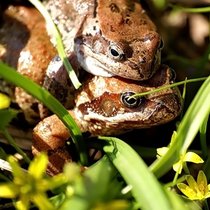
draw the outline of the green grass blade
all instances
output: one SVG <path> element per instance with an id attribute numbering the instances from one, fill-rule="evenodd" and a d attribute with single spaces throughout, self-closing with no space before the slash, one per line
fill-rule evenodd
<path id="1" fill-rule="evenodd" d="M 17 86 L 21 87 L 22 88 L 27 92 L 40 101 L 48 108 L 59 117 L 69 130 L 71 134 L 71 136 L 77 148 L 80 153 L 80 159 L 82 164 L 86 164 L 87 163 L 87 159 L 85 151 L 84 144 L 82 141 L 82 135 L 80 130 L 74 120 L 60 102 L 55 98 L 46 90 L 31 80 L 22 75 L 17 72 L 12 68 L 5 64 L 1 62 L 0 63 L 0 75 L 1 77 Z"/>
<path id="2" fill-rule="evenodd" d="M 152 0 L 152 1 L 156 8 L 161 10 L 162 8 L 163 10 L 166 5 L 167 1 L 165 0 Z"/>
<path id="3" fill-rule="evenodd" d="M 183 118 L 178 128 L 177 132 L 177 136 L 175 140 L 170 147 L 166 155 L 162 157 L 153 163 L 150 167 L 150 168 L 155 174 L 155 175 L 159 177 L 166 173 L 172 166 L 177 159 L 183 154 L 185 153 L 190 145 L 193 141 L 200 128 L 200 127 L 209 114 L 210 112 L 210 75 L 202 85 L 197 93 L 188 109 Z"/>
<path id="4" fill-rule="evenodd" d="M 63 43 L 61 39 L 60 34 L 50 15 L 46 9 L 39 0 L 29 0 L 39 11 L 43 16 L 45 19 L 47 25 L 49 25 L 50 29 L 51 29 L 56 41 L 56 47 L 59 55 L 64 64 L 64 65 L 75 88 L 78 89 L 81 85 L 72 67 L 67 58 L 64 48 Z"/>
<path id="5" fill-rule="evenodd" d="M 208 152 L 207 137 L 206 139 L 207 135 L 207 128 L 209 116 L 207 116 L 200 128 L 200 140 L 202 155 L 205 158 L 203 159 L 207 159 L 208 157 Z"/>
<path id="6" fill-rule="evenodd" d="M 153 174 L 149 170 L 147 166 L 134 150 L 127 144 L 119 139 L 110 137 L 99 137 L 99 139 L 108 141 L 108 145 L 104 146 L 104 150 L 108 156 L 120 173 L 125 180 L 127 184 L 132 186 L 132 193 L 137 202 L 140 204 L 142 210 L 173 210 L 173 205 L 168 198 L 168 197 L 163 188 Z M 155 198 L 155 203 L 154 201 Z"/>
<path id="7" fill-rule="evenodd" d="M 140 97 L 144 96 L 158 92 L 162 91 L 163 90 L 176 87 L 182 85 L 186 85 L 187 83 L 191 83 L 203 81 L 207 79 L 207 77 L 204 77 L 200 78 L 190 79 L 174 83 L 169 85 L 165 85 L 159 88 L 157 88 L 153 90 L 141 93 L 137 93 L 131 96 L 132 97 Z"/>
<path id="8" fill-rule="evenodd" d="M 202 7 L 198 8 L 200 7 L 195 8 L 191 8 L 176 6 L 176 5 L 171 7 L 173 8 L 173 9 L 179 12 L 195 13 L 204 13 L 208 12 L 209 14 L 210 10 L 210 7 Z"/>
<path id="9" fill-rule="evenodd" d="M 121 182 L 116 179 L 117 174 L 116 168 L 112 164 L 108 158 L 105 156 L 94 164 L 89 167 L 88 170 L 84 171 L 83 175 L 74 180 L 74 193 L 72 197 L 66 198 L 66 199 L 59 209 L 62 210 L 69 210 L 67 209 L 78 210 L 101 209 L 99 208 L 92 208 L 95 204 L 112 201 L 114 199 L 119 198 L 119 193 L 123 187 Z M 66 170 L 65 173 L 71 174 L 71 171 Z"/>

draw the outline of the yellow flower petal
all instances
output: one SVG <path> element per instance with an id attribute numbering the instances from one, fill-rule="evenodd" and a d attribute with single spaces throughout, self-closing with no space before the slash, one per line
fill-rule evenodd
<path id="1" fill-rule="evenodd" d="M 20 178 L 20 180 L 23 180 L 23 177 L 25 177 L 25 173 L 24 172 L 20 166 L 17 161 L 13 156 L 9 156 L 8 161 L 10 163 L 12 170 L 13 175 L 16 179 Z"/>
<path id="2" fill-rule="evenodd" d="M 21 196 L 19 201 L 17 201 L 15 205 L 17 210 L 28 210 L 29 208 L 30 201 L 29 196 L 25 195 L 23 196 Z"/>
<path id="3" fill-rule="evenodd" d="M 177 163 L 173 164 L 173 170 L 179 174 L 181 174 L 183 166 L 183 160 L 178 161 Z"/>
<path id="4" fill-rule="evenodd" d="M 42 153 L 40 155 L 36 156 L 30 164 L 29 168 L 28 169 L 28 173 L 32 175 L 34 178 L 38 179 L 42 177 L 45 173 L 48 162 L 48 158 L 46 154 Z"/>
<path id="5" fill-rule="evenodd" d="M 184 161 L 188 162 L 199 163 L 203 163 L 204 162 L 202 158 L 200 156 L 193 152 L 187 152 L 184 157 Z"/>
<path id="6" fill-rule="evenodd" d="M 210 192 L 209 192 L 205 195 L 205 199 L 210 198 Z"/>
<path id="7" fill-rule="evenodd" d="M 203 171 L 199 171 L 197 178 L 197 182 L 199 190 L 203 195 L 206 195 L 207 194 L 209 190 L 208 189 L 207 180 L 205 175 Z"/>
<path id="8" fill-rule="evenodd" d="M 12 183 L 8 183 L 6 184 L 1 184 L 0 187 L 0 197 L 3 198 L 15 198 L 18 194 L 19 191 L 18 190 L 16 186 L 17 185 L 15 185 Z"/>
<path id="9" fill-rule="evenodd" d="M 0 109 L 8 108 L 10 105 L 11 101 L 9 97 L 7 95 L 0 93 Z"/>
<path id="10" fill-rule="evenodd" d="M 34 203 L 38 206 L 40 210 L 56 210 L 56 208 L 54 208 L 54 207 L 47 197 L 46 194 L 42 193 L 37 193 L 39 194 L 34 195 L 32 200 L 33 200 Z"/>
<path id="11" fill-rule="evenodd" d="M 186 178 L 186 180 L 190 188 L 194 190 L 196 192 L 200 191 L 199 190 L 197 183 L 194 178 L 190 175 L 187 175 Z"/>
<path id="12" fill-rule="evenodd" d="M 187 185 L 183 183 L 178 183 L 177 186 L 180 191 L 187 197 L 191 200 L 193 200 L 197 199 L 197 197 L 195 191 L 192 189 Z"/>

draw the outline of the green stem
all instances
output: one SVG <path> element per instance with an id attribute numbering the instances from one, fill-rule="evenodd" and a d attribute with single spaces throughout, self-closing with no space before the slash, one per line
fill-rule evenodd
<path id="1" fill-rule="evenodd" d="M 2 129 L 2 132 L 5 137 L 10 145 L 21 155 L 22 155 L 22 156 L 25 161 L 25 162 L 30 163 L 30 159 L 28 157 L 23 151 L 23 150 L 19 148 L 21 147 L 18 147 L 14 140 L 7 130 L 8 129 L 4 129 L 3 131 Z"/>
<path id="2" fill-rule="evenodd" d="M 180 173 L 176 172 L 173 180 L 172 185 L 175 186 L 177 182 L 179 174 Z"/>
<path id="3" fill-rule="evenodd" d="M 208 78 L 206 77 L 201 77 L 203 78 L 198 78 L 186 80 L 178 82 L 168 85 L 162 86 L 164 87 L 157 88 L 153 90 L 141 93 L 138 93 L 132 96 L 131 95 L 131 99 L 133 97 L 140 97 L 151 94 L 161 91 L 165 89 L 171 88 L 182 85 L 188 83 L 203 81 Z"/>
<path id="4" fill-rule="evenodd" d="M 176 178 L 174 177 L 173 181 L 168 183 L 163 186 L 166 188 L 168 188 L 173 187 L 179 183 L 184 182 L 186 179 L 185 175 L 181 176 L 180 178 Z M 177 172 L 176 174 L 178 174 Z"/>
<path id="5" fill-rule="evenodd" d="M 207 200 L 208 199 L 204 200 L 203 205 L 204 203 L 204 210 L 209 210 L 209 206 Z"/>
<path id="6" fill-rule="evenodd" d="M 178 10 L 180 12 L 195 13 L 205 13 L 210 12 L 210 7 L 206 7 L 194 8 L 190 8 L 177 6 L 173 6 L 171 7 L 175 10 Z"/>
<path id="7" fill-rule="evenodd" d="M 208 156 L 208 150 L 206 138 L 207 126 L 209 116 L 206 116 L 206 118 L 203 122 L 200 128 L 200 141 L 202 152 L 204 158 L 205 160 Z"/>
<path id="8" fill-rule="evenodd" d="M 186 174 L 190 174 L 189 168 L 188 167 L 185 161 L 183 164 L 183 170 L 184 170 Z"/>
<path id="9" fill-rule="evenodd" d="M 36 0 L 29 0 L 39 11 L 45 19 L 47 25 L 49 25 L 50 29 L 51 29 L 56 41 L 56 47 L 59 55 L 64 64 L 65 67 L 74 86 L 77 90 L 81 85 L 71 65 L 68 60 L 65 52 L 63 43 L 58 29 L 54 23 L 50 15 L 46 9 L 40 1 Z"/>

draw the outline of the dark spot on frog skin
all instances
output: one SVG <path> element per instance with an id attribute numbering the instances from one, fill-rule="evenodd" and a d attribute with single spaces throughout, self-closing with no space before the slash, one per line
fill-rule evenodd
<path id="1" fill-rule="evenodd" d="M 61 84 L 62 83 L 57 82 L 54 78 L 50 78 L 47 76 L 46 75 L 43 86 L 54 96 L 62 103 L 65 103 L 67 96 L 67 92 L 66 87 Z"/>
<path id="2" fill-rule="evenodd" d="M 109 7 L 111 11 L 112 12 L 119 13 L 120 11 L 119 7 L 115 4 L 113 3 L 112 2 L 109 6 Z"/>
<path id="3" fill-rule="evenodd" d="M 38 103 L 34 103 L 31 105 L 31 109 L 35 111 L 34 112 L 38 113 L 39 109 L 38 111 Z"/>
<path id="4" fill-rule="evenodd" d="M 146 63 L 146 58 L 145 57 L 141 57 L 140 61 L 138 61 L 142 64 Z"/>
<path id="5" fill-rule="evenodd" d="M 132 25 L 132 21 L 131 21 L 130 17 L 126 17 L 124 21 L 124 23 L 128 25 Z"/>
<path id="6" fill-rule="evenodd" d="M 148 24 L 146 20 L 142 19 L 140 21 L 140 25 L 147 25 Z"/>

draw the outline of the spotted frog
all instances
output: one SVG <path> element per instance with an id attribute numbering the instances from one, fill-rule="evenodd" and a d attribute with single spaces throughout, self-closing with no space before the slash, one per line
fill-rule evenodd
<path id="1" fill-rule="evenodd" d="M 81 67 L 94 75 L 105 76 L 109 76 L 117 75 L 121 77 L 136 80 L 147 80 L 154 74 L 159 67 L 160 63 L 160 53 L 162 46 L 161 38 L 157 31 L 156 27 L 140 4 L 137 0 L 132 1 L 128 0 L 73 0 L 69 1 L 63 0 L 48 0 L 47 7 L 54 21 L 58 27 L 62 35 L 63 41 L 68 55 L 75 58 Z M 52 31 L 48 28 L 49 33 Z"/>
<path id="2" fill-rule="evenodd" d="M 146 128 L 163 124 L 172 120 L 180 114 L 182 104 L 179 90 L 176 88 L 170 88 L 142 97 L 130 97 L 135 94 L 153 90 L 160 87 L 171 84 L 174 80 L 173 72 L 167 65 L 162 65 L 158 71 L 151 79 L 142 82 L 125 79 L 118 77 L 110 77 L 92 76 L 84 82 L 82 88 L 75 93 L 75 103 L 74 108 L 69 111 L 80 128 L 82 132 L 90 132 L 93 136 L 102 135 L 117 135 L 135 129 Z M 66 148 L 66 141 L 70 138 L 70 134 L 68 130 L 55 114 L 41 121 L 34 129 L 33 153 L 36 154 L 42 151 L 47 151 L 49 155 L 50 159 L 49 174 L 55 174 L 61 172 L 65 162 L 71 160 Z M 60 71 L 63 71 L 62 66 Z"/>

